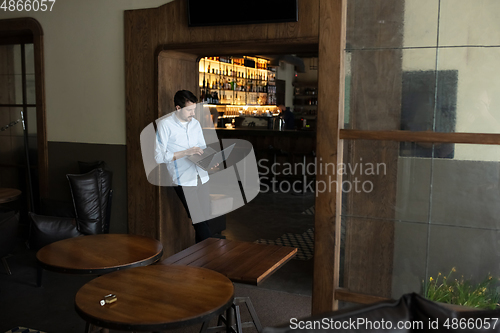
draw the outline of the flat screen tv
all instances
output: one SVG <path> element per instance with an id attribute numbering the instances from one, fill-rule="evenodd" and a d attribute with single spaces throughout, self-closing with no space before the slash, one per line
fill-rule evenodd
<path id="1" fill-rule="evenodd" d="M 253 1 L 227 0 L 210 1 L 208 0 L 188 0 L 188 23 L 189 27 L 202 26 L 229 25 L 266 23 L 293 22 L 298 21 L 298 0 L 251 0 Z"/>

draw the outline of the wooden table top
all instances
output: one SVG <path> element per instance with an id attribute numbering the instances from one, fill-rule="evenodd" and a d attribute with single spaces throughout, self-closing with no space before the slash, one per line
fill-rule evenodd
<path id="1" fill-rule="evenodd" d="M 12 201 L 17 200 L 22 193 L 20 190 L 12 188 L 0 188 L 0 204 L 3 203 L 11 202 Z"/>
<path id="2" fill-rule="evenodd" d="M 42 267 L 48 270 L 59 272 L 77 274 L 103 274 L 124 268 L 139 266 L 147 266 L 157 261 L 161 258 L 163 251 L 163 247 L 161 243 L 155 239 L 137 235 L 127 234 L 99 234 L 95 235 L 83 236 L 62 240 L 48 245 L 44 247 L 37 252 L 37 258 Z"/>
<path id="3" fill-rule="evenodd" d="M 75 298 L 75 307 L 80 316 L 88 322 L 98 326 L 111 329 L 133 331 L 159 331 L 191 325 L 209 320 L 212 316 L 220 314 L 233 303 L 234 295 L 234 288 L 232 282 L 224 276 L 216 272 L 198 267 L 154 265 L 150 266 L 133 268 L 104 275 L 89 282 L 78 291 Z M 100 306 L 100 300 L 110 293 L 115 294 L 117 298 L 116 302 Z"/>
<path id="4" fill-rule="evenodd" d="M 234 282 L 258 285 L 293 257 L 298 252 L 296 248 L 283 246 L 263 244 L 259 244 L 248 242 L 234 241 L 223 239 L 209 238 L 163 260 L 160 264 L 165 265 L 184 265 L 202 267 L 216 271 L 226 276 Z"/>

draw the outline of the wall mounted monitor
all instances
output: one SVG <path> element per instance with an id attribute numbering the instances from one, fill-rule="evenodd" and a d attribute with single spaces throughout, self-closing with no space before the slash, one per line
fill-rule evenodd
<path id="1" fill-rule="evenodd" d="M 298 22 L 298 0 L 255 0 L 249 1 L 227 0 L 210 1 L 204 0 L 188 0 L 188 23 L 189 27 L 202 26 L 231 25 L 268 23 L 291 22 Z"/>

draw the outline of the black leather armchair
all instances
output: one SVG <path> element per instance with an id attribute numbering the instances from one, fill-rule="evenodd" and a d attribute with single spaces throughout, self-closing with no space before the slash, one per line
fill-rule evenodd
<path id="1" fill-rule="evenodd" d="M 58 217 L 52 216 L 44 216 L 30 213 L 32 224 L 30 238 L 30 247 L 37 250 L 44 246 L 56 241 L 77 236 L 97 234 L 109 232 L 112 192 L 111 186 L 112 182 L 112 173 L 101 168 L 97 168 L 83 174 L 73 174 L 67 175 L 70 186 L 74 212 L 73 216 Z"/>

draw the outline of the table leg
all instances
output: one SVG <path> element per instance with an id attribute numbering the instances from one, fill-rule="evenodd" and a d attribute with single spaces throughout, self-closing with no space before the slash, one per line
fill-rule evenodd
<path id="1" fill-rule="evenodd" d="M 210 319 L 203 323 L 201 328 L 200 333 L 204 333 L 221 332 L 225 329 L 226 333 L 242 333 L 242 327 L 239 309 L 239 306 L 233 303 L 226 311 L 226 317 L 222 314 L 218 316 L 217 326 L 212 327 L 208 327 Z M 235 318 L 235 328 L 233 328 L 233 322 Z"/>
<path id="2" fill-rule="evenodd" d="M 4 267 L 8 275 L 11 275 L 12 274 L 8 264 L 6 260 L 10 255 L 8 255 L 4 257 L 3 256 L 2 260 Z"/>
<path id="3" fill-rule="evenodd" d="M 208 325 L 208 321 L 204 321 L 206 322 L 203 322 L 200 332 L 200 333 L 204 333 L 207 332 Z"/>
<path id="4" fill-rule="evenodd" d="M 232 329 L 233 315 L 233 310 L 231 306 L 226 312 L 226 333 L 232 333 Z"/>
<path id="5" fill-rule="evenodd" d="M 87 321 L 85 329 L 85 333 L 109 333 L 109 329 L 100 327 L 95 325 L 88 322 Z"/>
<path id="6" fill-rule="evenodd" d="M 251 323 L 256 329 L 259 333 L 262 331 L 262 326 L 259 319 L 254 307 L 249 297 L 235 297 L 234 302 L 235 303 L 245 303 L 252 319 L 252 322 L 247 322 L 241 324 L 242 327 L 246 327 Z"/>
<path id="7" fill-rule="evenodd" d="M 235 318 L 236 333 L 242 333 L 242 326 L 240 313 L 239 306 L 233 303 L 232 307 L 234 308 Z"/>

